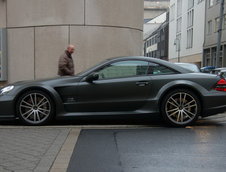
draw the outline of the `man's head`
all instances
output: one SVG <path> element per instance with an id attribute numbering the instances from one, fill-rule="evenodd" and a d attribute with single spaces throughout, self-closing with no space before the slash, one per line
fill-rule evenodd
<path id="1" fill-rule="evenodd" d="M 67 50 L 70 54 L 74 53 L 75 47 L 74 45 L 70 44 L 69 46 L 68 44 Z"/>

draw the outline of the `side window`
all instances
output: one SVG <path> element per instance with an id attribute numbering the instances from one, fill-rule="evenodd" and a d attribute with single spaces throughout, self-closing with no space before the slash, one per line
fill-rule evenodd
<path id="1" fill-rule="evenodd" d="M 124 61 L 113 63 L 98 71 L 97 71 L 99 74 L 99 79 L 106 79 L 115 78 L 130 77 L 135 76 L 146 75 L 147 74 L 148 66 L 148 62 L 144 61 L 135 60 L 131 61 Z"/>
<path id="2" fill-rule="evenodd" d="M 149 65 L 148 74 L 157 75 L 173 74 L 177 73 L 171 69 L 168 68 L 159 64 L 151 63 L 149 63 Z"/>

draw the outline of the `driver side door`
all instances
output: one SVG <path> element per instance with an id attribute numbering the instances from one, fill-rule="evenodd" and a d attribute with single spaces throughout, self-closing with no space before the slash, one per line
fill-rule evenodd
<path id="1" fill-rule="evenodd" d="M 99 79 L 92 82 L 85 81 L 85 79 L 80 82 L 78 86 L 77 98 L 76 111 L 83 112 L 106 112 L 129 111 L 134 111 L 142 107 L 146 102 L 151 92 L 151 80 L 149 75 L 147 75 L 149 61 L 133 60 L 126 60 L 124 61 L 114 62 L 96 71 L 99 75 Z"/>

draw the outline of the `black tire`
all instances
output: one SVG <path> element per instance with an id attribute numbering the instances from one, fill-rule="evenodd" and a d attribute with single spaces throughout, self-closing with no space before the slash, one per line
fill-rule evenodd
<path id="1" fill-rule="evenodd" d="M 201 110 L 200 100 L 198 98 L 193 92 L 188 90 L 189 89 L 176 89 L 176 90 L 169 92 L 163 99 L 161 106 L 161 113 L 165 122 L 171 126 L 179 127 L 183 127 L 188 125 L 192 125 L 197 119 L 200 114 Z"/>
<path id="2" fill-rule="evenodd" d="M 50 121 L 52 118 L 54 114 L 54 105 L 52 100 L 49 95 L 42 91 L 38 90 L 31 90 L 33 91 L 28 91 L 21 95 L 17 102 L 16 103 L 16 111 L 19 118 L 22 122 L 28 125 L 43 125 Z"/>

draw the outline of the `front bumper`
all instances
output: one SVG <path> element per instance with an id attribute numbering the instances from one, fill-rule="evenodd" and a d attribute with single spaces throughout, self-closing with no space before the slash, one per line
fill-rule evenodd
<path id="1" fill-rule="evenodd" d="M 16 118 L 15 117 L 15 111 L 14 100 L 14 96 L 5 95 L 1 95 L 0 98 L 0 119 Z"/>

